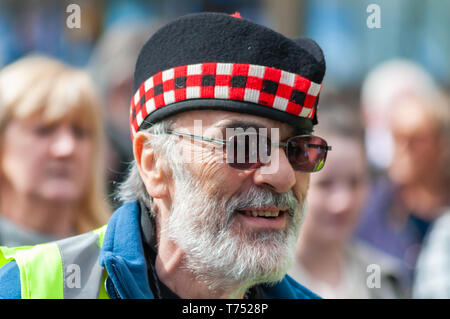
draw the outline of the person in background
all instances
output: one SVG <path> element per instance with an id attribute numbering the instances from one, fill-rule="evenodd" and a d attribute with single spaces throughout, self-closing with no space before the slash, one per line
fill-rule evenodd
<path id="1" fill-rule="evenodd" d="M 298 241 L 296 252 L 296 261 L 289 273 L 293 278 L 324 298 L 391 298 L 404 297 L 407 293 L 399 273 L 398 261 L 393 258 L 354 239 L 353 235 L 363 209 L 370 187 L 369 172 L 364 147 L 363 134 L 356 108 L 352 108 L 348 98 L 340 96 L 329 96 L 320 102 L 327 110 L 326 114 L 320 114 L 320 127 L 316 133 L 325 137 L 333 147 L 327 158 L 327 165 L 311 178 L 307 202 L 306 215 Z M 379 279 L 371 276 L 376 276 L 379 269 Z"/>
<path id="2" fill-rule="evenodd" d="M 133 71 L 139 51 L 150 35 L 151 26 L 147 23 L 135 21 L 122 21 L 108 28 L 105 34 L 101 37 L 92 54 L 88 64 L 88 69 L 102 96 L 106 127 L 107 147 L 106 153 L 108 159 L 106 163 L 109 200 L 113 206 L 118 206 L 118 202 L 114 196 L 117 186 L 125 179 L 128 166 L 133 158 L 133 153 L 128 122 L 123 120 L 129 116 L 129 100 L 133 93 Z"/>
<path id="3" fill-rule="evenodd" d="M 448 272 L 450 264 L 450 209 L 449 196 L 450 191 L 449 182 L 450 160 L 448 146 L 450 142 L 450 100 L 447 95 L 442 101 L 445 106 L 441 106 L 439 114 L 440 121 L 434 121 L 435 124 L 440 122 L 440 125 L 432 127 L 431 132 L 434 132 L 434 136 L 440 143 L 441 148 L 437 149 L 431 149 L 434 145 L 429 145 L 429 141 L 425 135 L 424 140 L 419 139 L 415 142 L 411 141 L 417 145 L 413 148 L 428 148 L 428 152 L 427 157 L 419 159 L 419 163 L 413 164 L 423 166 L 423 176 L 416 176 L 424 180 L 424 185 L 440 181 L 441 186 L 436 185 L 437 194 L 432 194 L 435 196 L 427 196 L 430 198 L 427 202 L 425 194 L 421 196 L 418 193 L 417 204 L 428 205 L 432 204 L 431 198 L 435 200 L 436 211 L 440 210 L 444 212 L 436 219 L 427 234 L 424 241 L 422 250 L 420 252 L 416 266 L 413 288 L 413 298 L 450 298 L 450 277 Z M 431 167 L 435 165 L 436 158 L 436 153 L 440 154 L 437 159 L 438 163 L 442 170 L 440 174 L 447 177 L 447 184 L 444 184 L 445 178 L 437 178 L 437 171 L 434 175 L 427 176 L 426 172 L 426 166 Z M 442 197 L 441 204 L 447 197 L 447 205 L 438 210 L 438 199 Z M 419 115 L 418 110 L 410 115 L 412 122 L 414 114 Z"/>
<path id="4" fill-rule="evenodd" d="M 55 239 L 88 231 L 100 226 L 108 220 L 110 213 L 104 189 L 102 118 L 98 98 L 88 75 L 83 71 L 72 68 L 48 57 L 33 55 L 22 58 L 0 70 L 0 240 L 0 245 L 12 246 L 29 245 L 50 241 Z"/>
<path id="5" fill-rule="evenodd" d="M 375 185 L 364 216 L 358 231 L 358 237 L 376 247 L 402 260 L 403 273 L 412 281 L 417 258 L 422 246 L 423 241 L 433 221 L 442 214 L 450 200 L 449 138 L 448 106 L 440 94 L 430 92 L 427 97 L 408 92 L 406 92 L 394 99 L 389 118 L 389 127 L 393 135 L 394 149 L 393 160 L 389 166 L 387 173 L 380 178 Z"/>
<path id="6" fill-rule="evenodd" d="M 450 206 L 445 213 L 437 219 L 424 242 L 424 246 L 421 251 L 418 258 L 413 285 L 413 298 L 441 298 L 450 299 L 450 278 L 449 274 L 450 260 Z"/>
<path id="7" fill-rule="evenodd" d="M 394 100 L 400 95 L 407 93 L 414 93 L 425 98 L 437 90 L 437 86 L 434 80 L 430 74 L 418 64 L 412 61 L 404 59 L 394 59 L 383 62 L 370 71 L 362 84 L 360 97 L 361 109 L 361 117 L 363 121 L 365 131 L 364 135 L 366 152 L 372 175 L 377 176 L 384 173 L 392 160 L 394 151 L 392 135 L 389 126 L 389 115 L 391 110 L 394 106 Z"/>

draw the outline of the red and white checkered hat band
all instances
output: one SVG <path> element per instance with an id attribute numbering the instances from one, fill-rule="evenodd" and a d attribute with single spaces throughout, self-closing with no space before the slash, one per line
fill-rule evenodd
<path id="1" fill-rule="evenodd" d="M 271 67 L 250 64 L 230 63 L 200 63 L 200 64 L 180 66 L 157 73 L 142 83 L 131 102 L 130 118 L 132 139 L 143 121 L 149 114 L 162 107 L 181 101 L 192 99 L 220 99 L 245 101 L 280 110 L 300 117 L 312 119 L 315 111 L 314 107 L 316 99 L 321 89 L 321 85 L 299 75 Z"/>

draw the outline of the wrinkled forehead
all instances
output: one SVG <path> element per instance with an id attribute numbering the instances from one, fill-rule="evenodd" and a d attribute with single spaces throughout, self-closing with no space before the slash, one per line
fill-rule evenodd
<path id="1" fill-rule="evenodd" d="M 270 134 L 270 131 L 274 129 L 278 131 L 281 137 L 284 136 L 288 137 L 298 134 L 303 134 L 308 133 L 300 130 L 289 124 L 263 117 L 249 114 L 212 110 L 204 110 L 200 111 L 190 111 L 181 113 L 171 118 L 173 125 L 173 129 L 179 130 L 183 129 L 192 133 L 194 132 L 203 134 L 206 132 L 214 133 L 216 131 L 223 131 L 229 128 L 242 128 L 245 130 L 249 128 L 262 129 L 267 129 L 267 133 Z"/>

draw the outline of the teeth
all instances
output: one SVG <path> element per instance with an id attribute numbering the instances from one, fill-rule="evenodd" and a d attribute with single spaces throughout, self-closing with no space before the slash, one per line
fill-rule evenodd
<path id="1" fill-rule="evenodd" d="M 250 216 L 256 217 L 260 216 L 269 217 L 276 217 L 279 215 L 280 211 L 268 211 L 256 210 L 253 210 L 249 211 L 243 211 L 245 215 Z"/>

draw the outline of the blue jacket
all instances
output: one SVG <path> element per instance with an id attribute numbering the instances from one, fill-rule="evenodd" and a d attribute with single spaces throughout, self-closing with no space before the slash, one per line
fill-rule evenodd
<path id="1" fill-rule="evenodd" d="M 113 289 L 107 290 L 115 292 L 109 297 L 133 298 L 137 299 L 146 298 L 153 299 L 154 297 L 149 287 L 146 261 L 144 255 L 140 229 L 140 211 L 137 202 L 127 203 L 116 210 L 109 221 L 99 258 L 100 265 L 106 269 L 110 279 L 107 285 L 113 285 Z M 281 282 L 271 286 L 263 286 L 264 295 L 271 299 L 315 299 L 319 297 L 287 275 L 286 275 Z M 17 265 L 15 261 L 11 261 L 0 269 L 0 298 L 15 299 L 21 299 L 21 294 L 20 273 Z"/>

